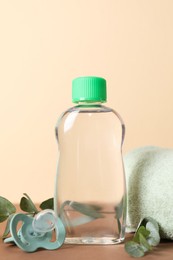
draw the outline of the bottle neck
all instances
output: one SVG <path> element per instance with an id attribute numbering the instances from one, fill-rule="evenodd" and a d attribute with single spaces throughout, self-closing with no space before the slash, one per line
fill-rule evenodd
<path id="1" fill-rule="evenodd" d="M 102 104 L 102 102 L 98 101 L 92 102 L 94 101 L 82 101 L 81 103 L 81 101 L 77 103 L 76 106 L 85 107 L 95 107 L 103 105 Z"/>

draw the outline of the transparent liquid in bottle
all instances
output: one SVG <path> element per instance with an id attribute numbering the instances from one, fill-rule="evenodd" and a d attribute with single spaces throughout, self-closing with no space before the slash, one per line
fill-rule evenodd
<path id="1" fill-rule="evenodd" d="M 118 114 L 113 110 L 104 106 L 99 102 L 83 102 L 68 110 L 62 115 L 58 122 L 56 129 L 56 133 L 59 149 L 59 159 L 56 185 L 55 208 L 65 224 L 67 233 L 65 243 L 76 244 L 117 244 L 124 240 L 125 230 L 126 192 L 124 171 L 121 150 L 124 137 L 124 126 Z"/>

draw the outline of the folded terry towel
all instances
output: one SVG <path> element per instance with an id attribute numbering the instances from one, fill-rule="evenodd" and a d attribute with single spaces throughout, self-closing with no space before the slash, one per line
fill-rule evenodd
<path id="1" fill-rule="evenodd" d="M 127 191 L 127 231 L 135 231 L 136 228 L 140 220 L 141 219 L 148 216 L 152 217 L 159 223 L 161 232 L 161 238 L 173 239 L 173 149 L 168 149 L 157 147 L 152 147 L 142 147 L 134 150 L 128 153 L 124 158 L 125 171 L 126 175 Z"/>

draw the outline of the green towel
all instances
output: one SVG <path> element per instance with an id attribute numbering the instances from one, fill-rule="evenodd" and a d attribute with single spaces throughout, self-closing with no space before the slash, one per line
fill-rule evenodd
<path id="1" fill-rule="evenodd" d="M 152 217 L 159 223 L 161 232 L 160 233 L 162 238 L 170 239 L 173 240 L 173 149 L 168 149 L 157 147 L 149 147 L 142 147 L 134 150 L 128 153 L 124 158 L 125 171 L 126 175 L 127 193 L 127 232 L 135 231 L 136 228 L 141 218 L 148 217 L 148 216 Z"/>

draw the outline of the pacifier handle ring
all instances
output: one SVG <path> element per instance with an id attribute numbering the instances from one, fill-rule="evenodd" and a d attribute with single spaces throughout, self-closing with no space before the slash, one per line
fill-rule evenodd
<path id="1" fill-rule="evenodd" d="M 32 218 L 21 213 L 17 214 L 15 214 L 11 220 L 10 225 L 10 231 L 11 235 L 13 238 L 16 245 L 21 249 L 27 252 L 32 252 L 36 250 L 37 249 L 36 245 L 33 244 L 33 245 L 28 241 L 25 243 L 20 239 L 17 231 L 17 226 L 20 221 L 24 222 L 22 224 L 23 226 L 26 221 L 26 217 L 28 217 L 27 220 L 28 223 L 26 224 L 31 224 L 32 222 Z"/>

